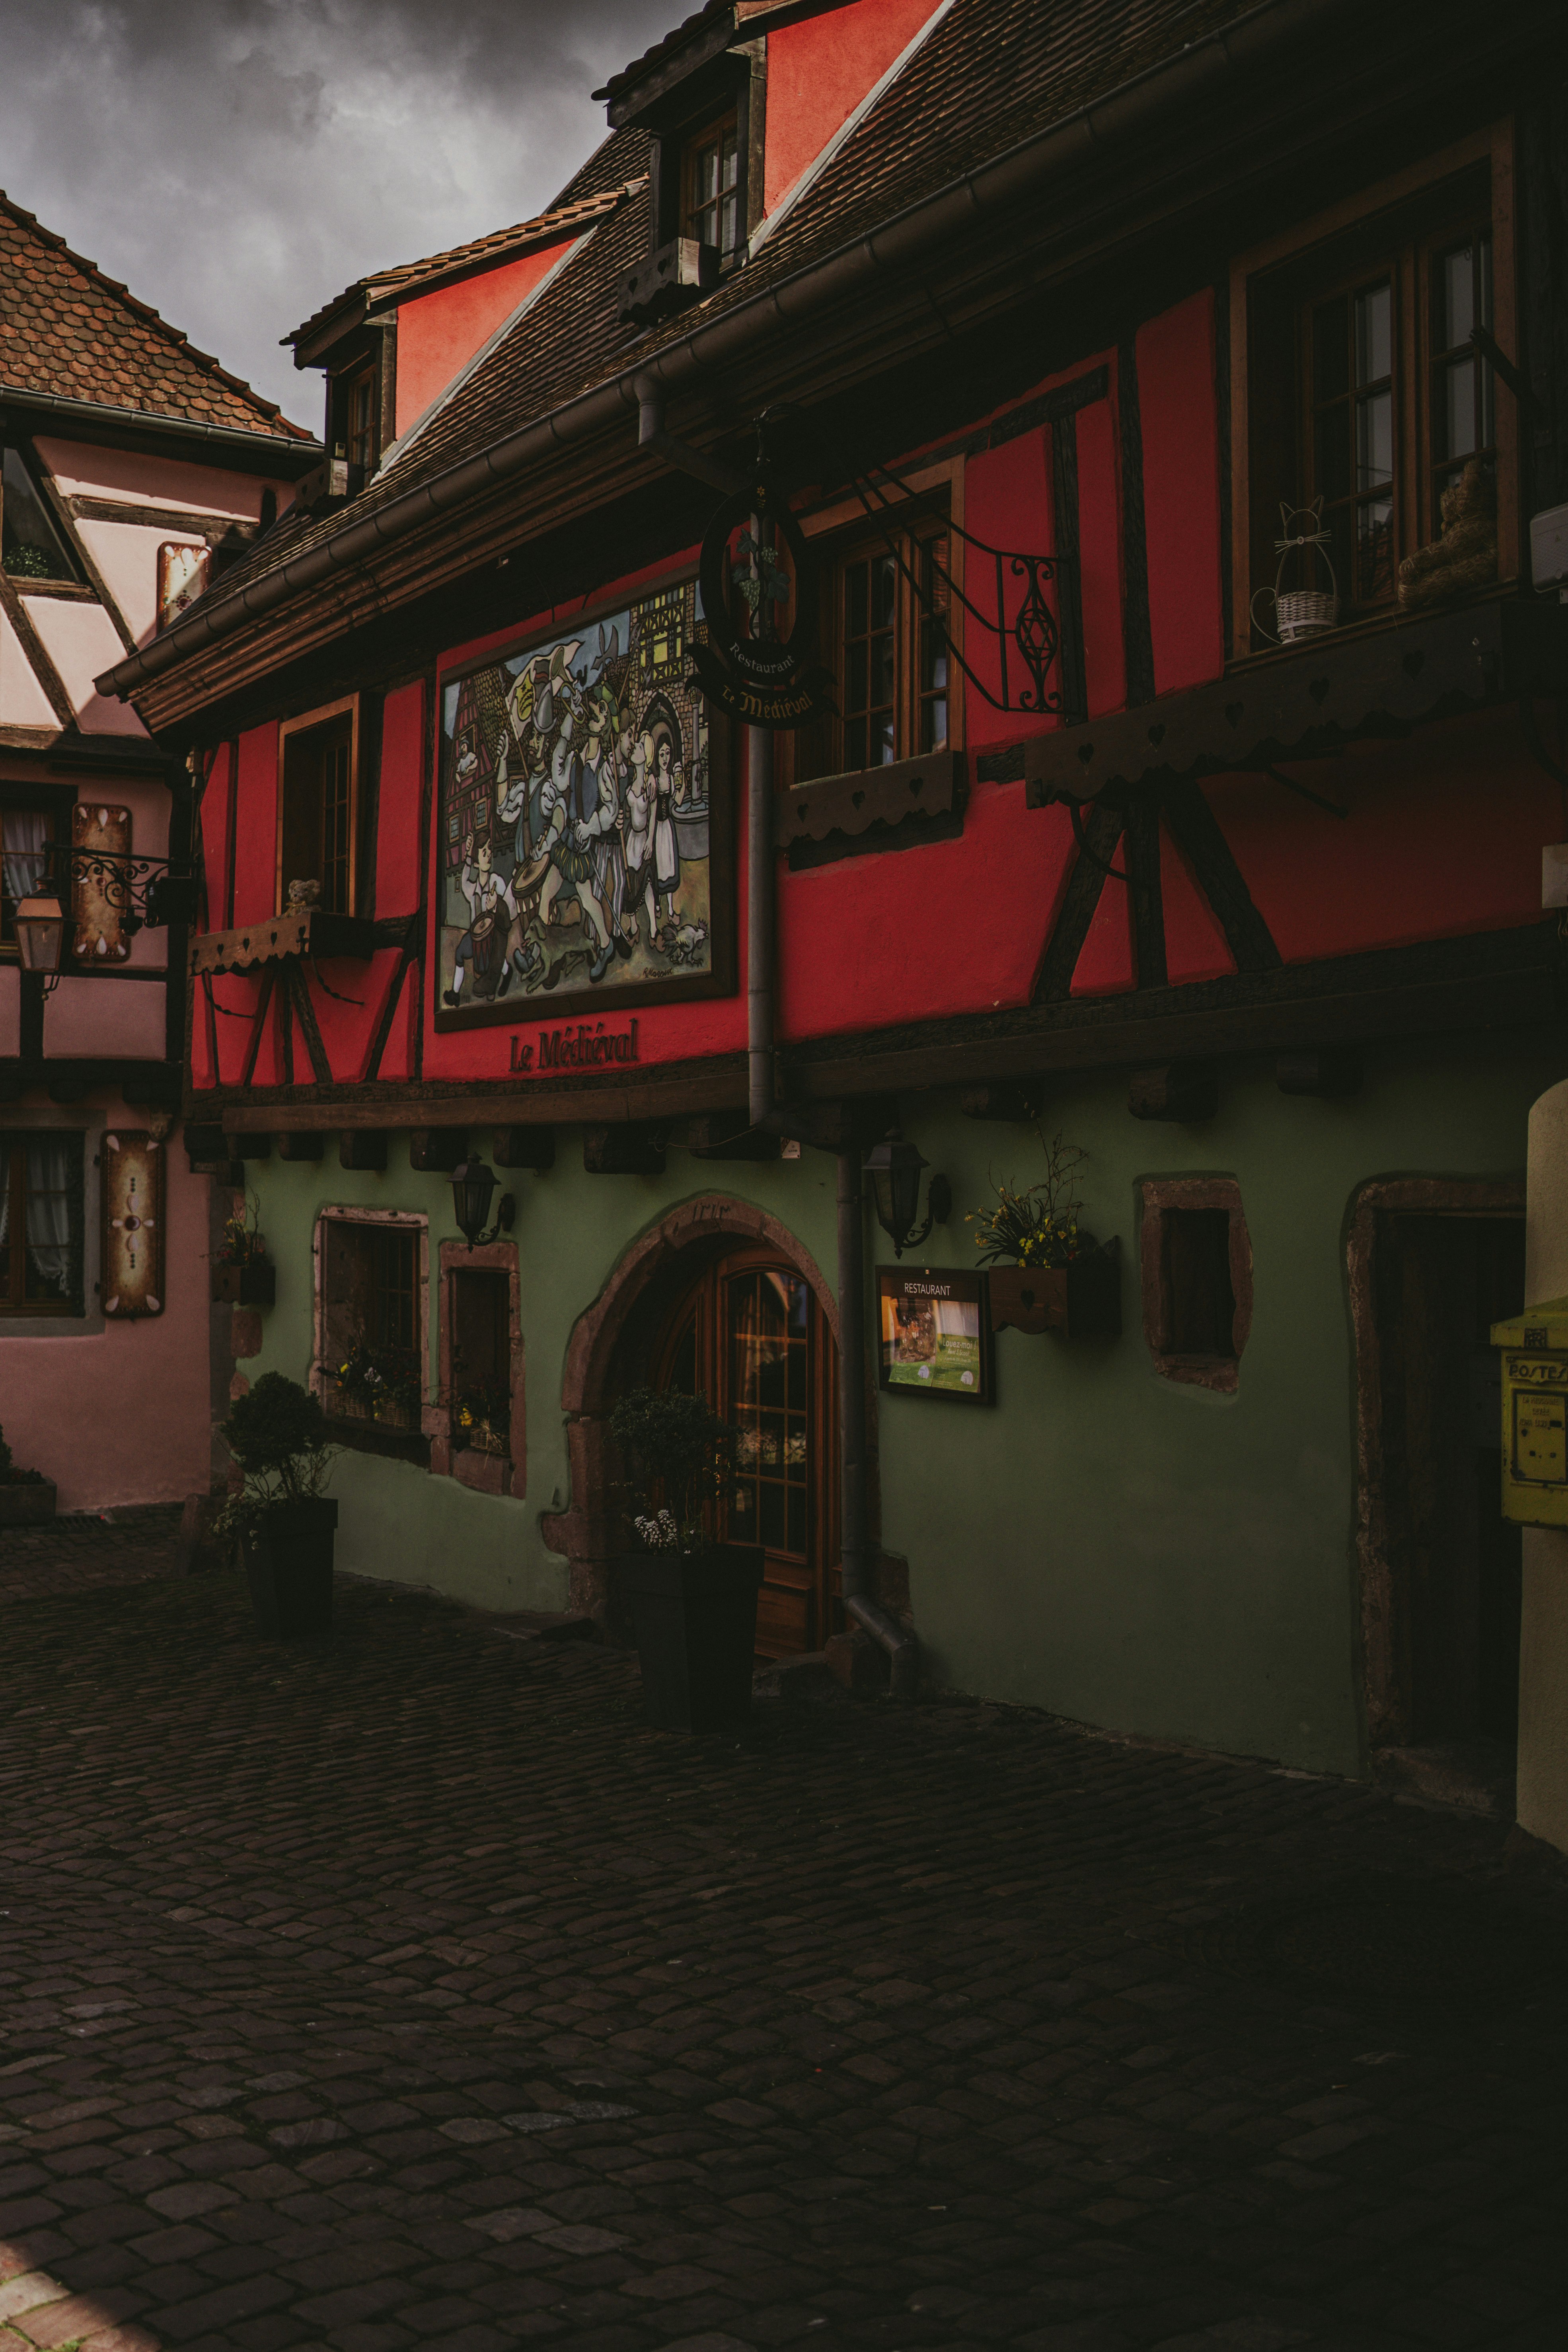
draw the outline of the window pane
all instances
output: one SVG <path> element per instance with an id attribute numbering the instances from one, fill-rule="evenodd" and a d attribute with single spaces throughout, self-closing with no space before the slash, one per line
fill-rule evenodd
<path id="1" fill-rule="evenodd" d="M 868 566 L 861 562 L 848 566 L 846 575 L 846 595 L 847 634 L 852 636 L 864 635 L 868 624 Z"/>
<path id="2" fill-rule="evenodd" d="M 869 642 L 871 663 L 871 702 L 878 709 L 891 705 L 894 694 L 894 646 L 891 633 L 887 633 L 872 638 Z"/>
<path id="3" fill-rule="evenodd" d="M 73 1198 L 79 1182 L 73 1137 L 31 1137 L 26 1142 L 25 1159 L 25 1299 L 38 1303 L 68 1302 L 73 1292 Z"/>
<path id="4" fill-rule="evenodd" d="M 696 166 L 696 194 L 699 205 L 710 204 L 718 192 L 718 148 L 712 144 L 699 150 Z"/>
<path id="5" fill-rule="evenodd" d="M 1475 272 L 1473 247 L 1468 242 L 1440 256 L 1437 266 L 1437 311 L 1436 343 L 1438 351 L 1451 350 L 1468 341 L 1474 325 L 1478 323 L 1475 312 Z"/>
<path id="6" fill-rule="evenodd" d="M 947 707 L 945 697 L 923 699 L 921 707 L 920 749 L 921 752 L 945 748 L 947 741 Z"/>
<path id="7" fill-rule="evenodd" d="M 737 251 L 741 241 L 739 202 L 737 194 L 730 194 L 724 197 L 720 211 L 720 232 L 718 239 L 721 253 L 727 255 Z"/>
<path id="8" fill-rule="evenodd" d="M 1460 457 L 1473 452 L 1478 447 L 1476 388 L 1477 364 L 1472 359 L 1449 362 L 1440 371 L 1437 425 L 1437 455 L 1445 457 Z"/>
<path id="9" fill-rule="evenodd" d="M 847 720 L 845 730 L 845 760 L 847 772 L 863 769 L 870 763 L 868 757 L 868 735 L 867 723 L 863 716 Z"/>
<path id="10" fill-rule="evenodd" d="M 68 582 L 76 576 L 61 536 L 18 450 L 7 446 L 3 453 L 3 494 L 0 498 L 0 567 L 12 577 L 31 577 Z"/>
<path id="11" fill-rule="evenodd" d="M 1365 501 L 1358 509 L 1359 534 L 1356 596 L 1369 602 L 1390 594 L 1393 584 L 1393 508 L 1389 499 Z"/>
<path id="12" fill-rule="evenodd" d="M 847 711 L 862 711 L 867 704 L 868 667 L 868 649 L 865 640 L 850 644 L 847 649 L 846 688 L 846 708 Z"/>
<path id="13" fill-rule="evenodd" d="M 892 764 L 896 759 L 893 716 L 889 711 L 877 722 L 869 764 Z"/>
<path id="14" fill-rule="evenodd" d="M 875 559 L 873 566 L 872 598 L 872 626 L 879 629 L 888 627 L 893 617 L 897 590 L 898 570 L 894 557 L 889 552 Z"/>
<path id="15" fill-rule="evenodd" d="M 1318 403 L 1334 399 L 1347 391 L 1350 376 L 1347 304 L 1341 299 L 1318 307 L 1313 315 L 1314 399 Z"/>
<path id="16" fill-rule="evenodd" d="M 738 133 L 731 128 L 726 130 L 722 136 L 722 186 L 729 191 L 738 186 L 739 166 Z"/>
<path id="17" fill-rule="evenodd" d="M 1368 489 L 1390 479 L 1392 473 L 1392 395 L 1386 392 L 1357 403 L 1357 488 Z"/>
<path id="18" fill-rule="evenodd" d="M 10 808 L 0 812 L 0 939 L 15 940 L 14 914 L 16 901 L 38 892 L 45 877 L 45 854 L 50 835 L 49 818 L 41 811 Z"/>
<path id="19" fill-rule="evenodd" d="M 1387 281 L 1355 297 L 1356 346 L 1356 382 L 1359 386 L 1370 385 L 1392 374 L 1391 287 Z"/>
<path id="20" fill-rule="evenodd" d="M 1351 487 L 1350 449 L 1350 417 L 1347 404 L 1342 404 L 1319 413 L 1314 422 L 1314 488 L 1330 505 L 1349 494 Z"/>

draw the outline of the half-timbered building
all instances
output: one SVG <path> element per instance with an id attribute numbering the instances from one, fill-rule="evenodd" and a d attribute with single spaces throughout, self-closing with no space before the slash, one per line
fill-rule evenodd
<path id="1" fill-rule="evenodd" d="M 1557 713 L 1568 662 L 1549 512 L 1567 498 L 1563 288 L 1568 64 L 1555 12 L 1310 0 L 711 0 L 605 89 L 610 134 L 546 213 L 472 245 L 353 284 L 291 337 L 299 364 L 324 373 L 329 462 L 313 498 L 99 684 L 194 762 L 207 919 L 189 948 L 187 1147 L 243 1167 L 277 1256 L 278 1297 L 237 1365 L 312 1381 L 345 1439 L 340 1560 L 501 1607 L 614 1609 L 610 1405 L 640 1380 L 702 1387 L 744 1433 L 728 1528 L 767 1547 L 761 1641 L 772 1654 L 815 1651 L 846 1622 L 940 1682 L 1107 1725 L 1352 1771 L 1373 1750 L 1510 1736 L 1520 1636 L 1519 1558 L 1498 1517 L 1486 1326 L 1520 1305 L 1525 1113 L 1563 1068 L 1559 919 L 1542 909 L 1542 852 L 1568 834 Z M 977 1214 L 1041 1181 L 1055 1138 L 1095 1278 L 975 1282 Z M 760 727 L 732 650 L 806 625 L 816 633 L 793 726 Z M 483 1156 L 516 1211 L 472 1248 L 455 1223 L 451 1171 Z M 903 1145 L 924 1160 L 913 1212 L 873 1222 L 867 1158 L 890 1196 Z"/>
<path id="2" fill-rule="evenodd" d="M 17 1461 L 54 1481 L 64 1510 L 163 1500 L 205 1491 L 211 1476 L 210 1180 L 164 1143 L 179 1123 L 184 1055 L 191 793 L 183 751 L 165 752 L 130 705 L 94 686 L 100 671 L 153 642 L 227 565 L 248 554 L 321 452 L 310 437 L 26 212 L 0 194 L 0 1422 Z"/>

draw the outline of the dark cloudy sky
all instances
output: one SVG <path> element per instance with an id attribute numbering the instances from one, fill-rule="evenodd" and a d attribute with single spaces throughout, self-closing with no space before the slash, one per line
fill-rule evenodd
<path id="1" fill-rule="evenodd" d="M 540 210 L 605 132 L 605 116 L 588 93 L 689 13 L 698 0 L 0 0 L 0 187 L 312 430 L 320 430 L 320 376 L 297 373 L 278 339 L 363 271 L 439 250 Z"/>

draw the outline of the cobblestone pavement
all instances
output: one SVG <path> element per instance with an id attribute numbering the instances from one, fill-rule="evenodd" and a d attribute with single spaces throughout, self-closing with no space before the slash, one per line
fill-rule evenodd
<path id="1" fill-rule="evenodd" d="M 131 1507 L 107 1513 L 68 1513 L 41 1527 L 0 1528 L 0 1611 L 11 1601 L 38 1598 L 111 1584 L 136 1583 L 175 1573 L 182 1506 L 175 1504 Z"/>
<path id="2" fill-rule="evenodd" d="M 964 1704 L 760 1703 L 744 1736 L 683 1739 L 642 1726 L 635 1661 L 585 1643 L 518 1640 L 429 1598 L 341 1581 L 332 1635 L 291 1648 L 259 1643 L 235 1581 L 209 1575 L 0 1602 L 0 2346 L 134 2351 L 495 2352 L 536 2339 L 589 2352 L 1017 2348 L 1017 2352 L 1379 2352 L 1413 2346 L 1563 2352 L 1563 1897 L 1550 1880 L 1504 1870 L 1502 1829 L 1257 1766 L 1117 1744 L 1027 1713 Z"/>

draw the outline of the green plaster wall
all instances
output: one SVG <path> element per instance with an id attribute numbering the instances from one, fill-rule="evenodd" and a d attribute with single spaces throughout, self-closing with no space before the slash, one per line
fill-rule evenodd
<path id="1" fill-rule="evenodd" d="M 1341 1104 L 1281 1097 L 1266 1063 L 1224 1074 L 1218 1118 L 1194 1128 L 1141 1123 L 1128 1116 L 1124 1075 L 1056 1084 L 1043 1124 L 1089 1150 L 1079 1183 L 1086 1223 L 1123 1242 L 1123 1336 L 1114 1343 L 999 1334 L 994 1412 L 898 1396 L 879 1400 L 883 1547 L 908 1559 L 915 1622 L 937 1680 L 994 1698 L 1035 1704 L 1090 1723 L 1348 1773 L 1363 1769 L 1353 1538 L 1354 1409 L 1344 1229 L 1356 1188 L 1373 1178 L 1523 1173 L 1528 1108 L 1563 1072 L 1563 1055 L 1542 1037 L 1374 1052 L 1361 1095 Z M 817 1152 L 775 1165 L 697 1163 L 672 1147 L 664 1179 L 584 1177 L 576 1133 L 563 1132 L 551 1174 L 514 1173 L 529 1405 L 527 1501 L 484 1497 L 411 1466 L 352 1453 L 339 1465 L 340 1560 L 347 1570 L 436 1586 L 485 1609 L 562 1607 L 566 1564 L 544 1548 L 538 1519 L 569 1502 L 560 1382 L 570 1331 L 634 1238 L 684 1198 L 719 1191 L 758 1203 L 791 1228 L 831 1282 L 835 1265 L 835 1164 Z M 1141 1178 L 1209 1173 L 1239 1182 L 1254 1256 L 1255 1317 L 1234 1397 L 1171 1382 L 1155 1373 L 1141 1332 L 1136 1207 Z M 242 1369 L 305 1375 L 310 1360 L 310 1233 L 321 1206 L 354 1203 L 426 1211 L 435 1244 L 455 1233 L 447 1181 L 411 1173 L 396 1137 L 383 1176 L 273 1160 L 252 1170 L 279 1277 L 263 1355 Z M 924 1250 L 932 1265 L 971 1265 L 976 1255 L 963 1211 L 986 1202 L 988 1175 L 1026 1185 L 1040 1171 L 1033 1130 L 966 1121 L 950 1095 L 907 1099 L 904 1130 L 953 1182 L 954 1216 Z M 872 1256 L 891 1255 L 871 1220 Z"/>

